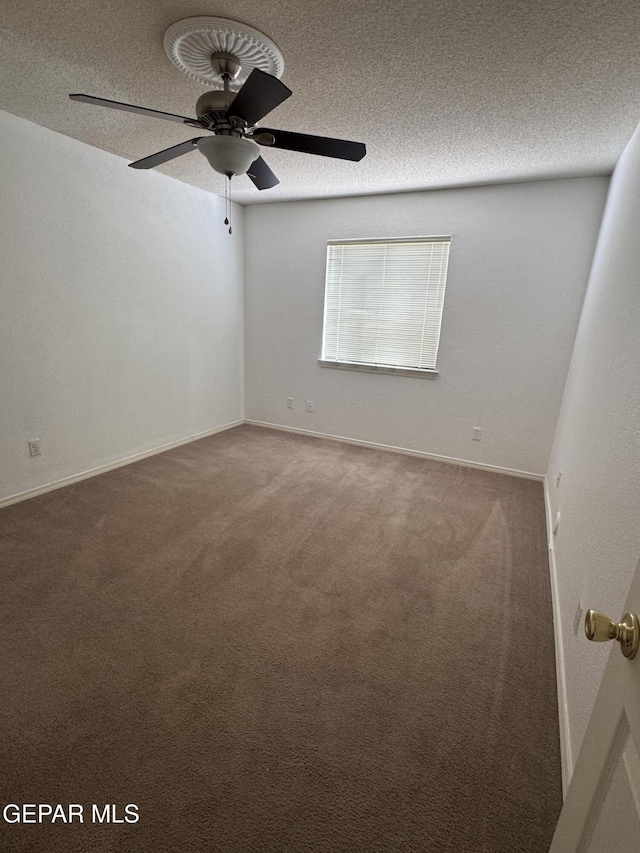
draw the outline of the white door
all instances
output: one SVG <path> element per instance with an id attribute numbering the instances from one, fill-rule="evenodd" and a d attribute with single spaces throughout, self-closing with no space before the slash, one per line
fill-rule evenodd
<path id="1" fill-rule="evenodd" d="M 614 646 L 607 665 L 549 853 L 640 853 L 640 652 L 632 661 L 624 657 L 617 641 L 612 641 Z M 624 612 L 640 614 L 640 566 L 639 562 L 626 604 L 619 614 L 607 614 L 618 621 Z"/>

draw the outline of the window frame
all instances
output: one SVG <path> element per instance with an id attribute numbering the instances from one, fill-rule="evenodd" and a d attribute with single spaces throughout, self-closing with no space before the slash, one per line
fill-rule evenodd
<path id="1" fill-rule="evenodd" d="M 436 236 L 427 236 L 371 238 L 335 239 L 327 240 L 326 248 L 322 329 L 321 354 L 317 361 L 320 367 L 334 369 L 344 369 L 362 372 L 377 373 L 434 379 L 440 374 L 437 365 L 446 291 L 451 244 L 453 240 L 453 235 L 438 235 Z M 436 367 L 430 368 L 419 368 L 406 366 L 380 365 L 362 362 L 355 362 L 323 359 L 325 348 L 327 310 L 327 273 L 329 262 L 329 248 L 333 245 L 340 246 L 366 244 L 436 243 L 445 242 L 449 244 L 443 290 L 442 303 L 439 319 L 438 332 L 438 342 L 436 350 Z"/>

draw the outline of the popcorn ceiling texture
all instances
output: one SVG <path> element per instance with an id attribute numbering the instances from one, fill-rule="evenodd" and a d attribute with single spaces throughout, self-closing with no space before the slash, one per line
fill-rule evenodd
<path id="1" fill-rule="evenodd" d="M 140 2 L 71 0 L 61 4 L 4 0 L 2 35 L 4 92 L 0 104 L 3 109 L 132 161 L 189 138 L 193 131 L 164 121 L 72 103 L 66 94 L 77 91 L 188 115 L 204 88 L 171 66 L 161 43 L 167 26 L 187 16 L 212 15 L 234 19 L 259 29 L 276 42 L 286 60 L 283 80 L 295 94 L 268 117 L 267 126 L 365 141 L 369 155 L 359 164 L 282 151 L 264 152 L 282 183 L 260 194 L 245 177 L 234 180 L 234 199 L 243 203 L 390 192 L 488 182 L 610 173 L 640 118 L 640 64 L 637 60 L 640 5 L 634 0 L 543 0 L 534 4 L 520 0 L 398 2 L 331 0 L 215 3 L 145 0 Z M 224 182 L 196 151 L 160 168 L 173 177 L 221 195 Z"/>

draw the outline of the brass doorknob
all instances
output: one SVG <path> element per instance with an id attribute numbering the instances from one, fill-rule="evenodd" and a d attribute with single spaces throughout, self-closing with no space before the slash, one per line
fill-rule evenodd
<path id="1" fill-rule="evenodd" d="M 634 658 L 638 650 L 640 639 L 640 628 L 638 618 L 635 614 L 625 613 L 620 623 L 615 622 L 605 615 L 595 610 L 589 610 L 585 619 L 585 632 L 587 639 L 597 642 L 616 640 L 620 643 L 622 654 L 629 659 Z"/>

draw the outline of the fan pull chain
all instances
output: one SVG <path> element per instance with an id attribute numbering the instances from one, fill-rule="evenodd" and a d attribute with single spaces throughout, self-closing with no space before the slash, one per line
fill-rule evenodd
<path id="1" fill-rule="evenodd" d="M 225 202 L 226 214 L 224 224 L 229 226 L 228 231 L 229 234 L 232 234 L 232 230 L 230 222 L 231 214 L 231 197 L 230 199 L 231 191 L 230 182 L 231 176 L 227 173 L 225 176 Z"/>

